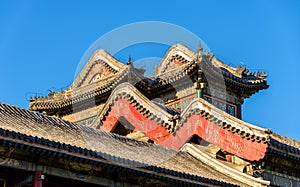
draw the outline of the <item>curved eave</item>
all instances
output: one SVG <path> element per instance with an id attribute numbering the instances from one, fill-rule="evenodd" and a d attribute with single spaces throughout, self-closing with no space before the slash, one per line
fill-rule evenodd
<path id="1" fill-rule="evenodd" d="M 209 62 L 206 64 L 209 65 L 207 74 L 209 75 L 211 72 L 211 76 L 214 77 L 221 71 L 222 74 L 226 82 L 229 86 L 240 88 L 247 91 L 255 90 L 254 93 L 260 90 L 268 88 L 268 86 L 265 79 L 253 76 L 250 78 L 255 79 L 255 81 L 251 80 L 247 74 L 248 70 L 240 67 L 236 68 L 231 67 L 225 64 L 221 61 L 209 53 L 205 54 L 206 55 L 201 54 L 197 54 L 185 46 L 180 44 L 176 44 L 169 49 L 163 58 L 161 62 L 156 68 L 155 72 L 157 77 L 162 77 L 165 79 L 169 79 L 169 77 L 163 74 L 169 74 L 170 78 L 174 78 L 182 73 L 175 70 L 178 69 L 188 69 L 186 68 L 178 67 L 168 71 L 166 71 L 166 68 L 170 62 L 170 58 L 172 55 L 180 53 L 186 60 L 191 62 L 182 66 L 188 66 L 192 67 L 199 57 L 199 55 L 201 59 L 205 59 L 201 63 Z M 192 68 L 187 68 L 190 69 Z"/>
<path id="2" fill-rule="evenodd" d="M 173 69 L 159 76 L 159 84 L 152 86 L 158 88 L 168 83 L 171 83 L 177 80 L 184 78 L 189 75 L 195 74 L 198 68 L 202 69 L 204 71 L 204 75 L 208 78 L 215 81 L 220 82 L 224 82 L 229 88 L 233 88 L 241 90 L 249 96 L 261 90 L 266 89 L 269 87 L 266 80 L 261 78 L 253 77 L 246 76 L 241 78 L 221 68 L 217 68 L 210 63 L 206 56 L 203 56 L 200 60 L 196 61 L 194 60 L 189 63 Z"/>
<path id="3" fill-rule="evenodd" d="M 300 160 L 300 142 L 277 134 L 271 132 L 270 137 L 270 144 L 268 148 L 268 153 L 270 154 L 274 154 L 278 156 L 293 160 L 297 162 L 299 162 Z"/>
<path id="4" fill-rule="evenodd" d="M 257 78 L 259 77 L 253 77 L 252 75 L 251 80 L 248 75 L 245 75 L 241 77 L 239 77 L 222 68 L 218 68 L 212 65 L 210 61 L 206 55 L 200 63 L 199 61 L 199 66 L 203 71 L 205 76 L 210 79 L 222 82 L 225 82 L 226 86 L 237 89 L 242 90 L 247 93 L 247 92 L 251 95 L 254 93 L 258 92 L 259 90 L 266 89 L 269 87 L 265 79 Z"/>
<path id="5" fill-rule="evenodd" d="M 60 96 L 43 98 L 32 98 L 30 104 L 29 109 L 42 111 L 47 110 L 55 110 L 72 105 L 102 94 L 108 92 L 120 82 L 130 72 L 131 75 L 136 87 L 146 95 L 153 93 L 158 90 L 161 90 L 165 88 L 171 87 L 174 82 L 179 82 L 195 74 L 199 68 L 203 69 L 205 76 L 214 82 L 223 82 L 227 87 L 241 92 L 243 97 L 247 98 L 260 90 L 267 89 L 268 87 L 266 80 L 253 76 L 245 76 L 241 78 L 231 73 L 225 69 L 219 68 L 212 65 L 210 57 L 203 54 L 198 61 L 194 60 L 188 63 L 174 69 L 159 76 L 154 79 L 151 79 L 133 68 L 129 71 L 129 67 L 123 64 L 122 67 L 119 67 L 119 72 L 113 75 L 113 79 L 107 81 L 104 79 L 99 81 L 99 82 L 77 88 L 73 88 L 65 91 L 70 93 L 66 94 L 60 94 Z M 102 50 L 93 56 L 91 60 L 85 68 L 80 75 L 81 79 L 75 80 L 73 86 L 80 83 L 78 81 L 83 79 L 87 74 L 92 63 L 95 62 L 97 56 L 103 57 L 104 56 L 111 56 Z M 182 47 L 174 47 L 166 54 L 172 54 L 172 50 L 180 50 L 176 48 L 185 48 L 185 52 L 188 48 L 178 45 Z M 119 63 L 115 62 L 116 65 L 120 65 Z M 98 53 L 105 53 L 100 55 Z"/>
<path id="6" fill-rule="evenodd" d="M 61 92 L 57 92 L 51 93 L 48 97 L 42 98 L 31 98 L 29 109 L 32 110 L 42 110 L 55 109 L 67 106 L 85 99 L 92 97 L 96 94 L 104 92 L 108 90 L 112 83 L 121 78 L 124 73 L 123 72 L 128 67 L 115 59 L 107 52 L 103 50 L 97 50 L 90 59 L 87 63 L 84 68 L 76 78 L 72 84 L 68 89 Z M 97 82 L 91 83 L 87 85 L 82 86 L 82 84 L 90 73 L 92 69 L 96 64 L 102 64 L 112 70 L 113 74 Z"/>
<path id="7" fill-rule="evenodd" d="M 32 98 L 30 102 L 29 110 L 40 111 L 53 110 L 57 110 L 66 107 L 71 106 L 74 104 L 82 102 L 88 99 L 90 99 L 107 93 L 121 81 L 125 77 L 127 72 L 126 69 L 125 69 L 117 75 L 108 78 L 88 85 L 71 90 L 68 94 L 62 94 L 58 97 L 53 98 L 49 97 L 43 98 Z"/>
<path id="8" fill-rule="evenodd" d="M 70 106 L 76 103 L 82 102 L 87 99 L 102 95 L 108 92 L 120 82 L 129 74 L 128 68 L 121 72 L 107 79 L 101 80 L 98 82 L 72 90 L 71 90 L 69 94 L 63 94 L 59 97 L 53 98 L 37 98 L 31 99 L 29 109 L 32 110 L 44 111 L 45 110 L 56 110 L 65 107 Z M 164 88 L 169 87 L 175 82 L 179 82 L 193 74 L 196 73 L 197 66 L 196 62 L 192 62 L 184 67 L 179 67 L 181 71 L 175 71 L 175 73 L 158 79 L 149 81 L 145 76 L 138 73 L 133 69 L 131 73 L 136 84 L 135 86 L 146 94 L 151 94 L 156 90 Z M 244 96 L 248 97 L 260 90 L 265 89 L 269 87 L 265 81 L 250 83 L 246 81 L 239 78 L 230 76 L 225 73 L 223 74 L 226 85 L 232 88 L 243 90 Z M 220 73 L 215 71 L 211 68 L 207 68 L 208 73 L 206 75 L 217 81 L 219 76 L 220 78 Z"/>

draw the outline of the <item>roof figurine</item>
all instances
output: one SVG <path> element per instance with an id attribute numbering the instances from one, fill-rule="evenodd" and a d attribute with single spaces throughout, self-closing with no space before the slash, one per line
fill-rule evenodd
<path id="1" fill-rule="evenodd" d="M 199 43 L 196 54 L 196 60 L 198 61 L 200 57 L 201 57 L 203 52 L 203 48 L 200 41 L 199 42 Z"/>
<path id="2" fill-rule="evenodd" d="M 132 64 L 132 60 L 130 55 L 128 58 L 127 65 L 131 65 Z"/>

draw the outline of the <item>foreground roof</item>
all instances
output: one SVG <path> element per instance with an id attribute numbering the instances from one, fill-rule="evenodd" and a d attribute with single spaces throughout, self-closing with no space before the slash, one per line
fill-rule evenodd
<path id="1" fill-rule="evenodd" d="M 162 176 L 178 185 L 189 186 L 201 185 L 228 186 L 266 186 L 268 182 L 247 175 L 236 171 L 223 171 L 219 169 L 227 167 L 216 161 L 208 162 L 208 157 L 198 152 L 193 151 L 193 146 L 185 146 L 184 151 L 178 151 L 153 144 L 138 141 L 124 137 L 91 128 L 81 125 L 72 123 L 59 119 L 5 104 L 0 104 L 0 140 L 2 145 L 6 145 L 22 147 L 27 150 L 31 147 L 35 147 L 46 151 L 40 151 L 49 154 L 54 151 L 59 153 L 56 157 L 62 156 L 66 158 L 71 157 L 79 157 L 93 161 L 93 163 L 100 162 L 128 169 L 128 172 L 139 172 L 148 174 L 153 177 Z"/>

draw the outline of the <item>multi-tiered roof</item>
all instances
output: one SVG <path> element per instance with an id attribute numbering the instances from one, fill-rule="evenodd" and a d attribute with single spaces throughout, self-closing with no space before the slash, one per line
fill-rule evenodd
<path id="1" fill-rule="evenodd" d="M 85 67 L 69 88 L 61 92 L 52 93 L 42 98 L 32 98 L 29 109 L 41 112 L 71 121 L 84 124 L 94 129 L 121 134 L 125 136 L 143 140 L 181 151 L 188 150 L 189 154 L 207 164 L 214 163 L 223 167 L 222 171 L 238 180 L 247 173 L 251 175 L 269 180 L 275 175 L 282 178 L 297 181 L 300 176 L 300 143 L 294 140 L 276 134 L 271 131 L 245 122 L 240 119 L 240 111 L 244 99 L 268 87 L 265 73 L 257 72 L 251 72 L 247 69 L 239 66 L 235 68 L 228 66 L 209 53 L 203 54 L 201 48 L 194 52 L 182 45 L 178 44 L 170 48 L 159 65 L 155 69 L 153 77 L 144 74 L 144 70 L 140 68 L 135 68 L 129 59 L 127 66 L 116 60 L 103 50 L 96 51 Z M 263 181 L 257 181 L 251 177 L 250 181 L 263 186 L 267 184 Z M 161 98 L 162 102 L 156 102 L 157 96 Z M 202 145 L 199 141 L 205 142 L 205 146 Z M 273 181 L 273 184 L 280 184 L 279 182 Z M 235 172 L 239 177 L 235 175 L 229 172 Z M 231 113 L 231 108 L 236 111 Z"/>
<path id="2" fill-rule="evenodd" d="M 116 86 L 122 82 L 128 82 L 130 77 L 130 81 L 135 83 L 135 87 L 142 92 L 145 96 L 150 97 L 164 91 L 168 91 L 173 84 L 182 82 L 185 83 L 183 80 L 197 73 L 199 68 L 204 70 L 208 79 L 216 80 L 220 79 L 224 80 L 227 87 L 243 94 L 242 97 L 245 98 L 249 97 L 260 90 L 268 88 L 265 73 L 251 72 L 245 68 L 239 67 L 233 68 L 225 64 L 209 53 L 199 56 L 183 45 L 177 44 L 168 51 L 160 64 L 156 68 L 154 72 L 155 77 L 146 76 L 143 70 L 134 68 L 133 69 L 132 64 L 125 65 L 113 58 L 110 54 L 103 50 L 96 51 L 89 61 L 70 87 L 65 91 L 52 93 L 45 97 L 41 98 L 32 98 L 29 106 L 30 110 L 59 112 L 62 109 L 69 109 L 73 105 L 95 97 L 96 101 L 100 97 L 107 97 Z"/>

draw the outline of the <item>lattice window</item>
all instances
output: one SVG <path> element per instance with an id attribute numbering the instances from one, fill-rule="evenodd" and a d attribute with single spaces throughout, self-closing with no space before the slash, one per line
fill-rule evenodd
<path id="1" fill-rule="evenodd" d="M 219 102 L 219 108 L 224 111 L 226 112 L 226 104 L 221 102 Z"/>
<path id="2" fill-rule="evenodd" d="M 236 106 L 225 101 L 223 101 L 219 99 L 212 98 L 209 96 L 205 95 L 204 97 L 203 95 L 203 99 L 207 101 L 215 106 L 220 109 L 224 111 L 233 116 L 237 116 Z"/>
<path id="3" fill-rule="evenodd" d="M 228 105 L 227 108 L 227 112 L 231 115 L 235 116 L 235 107 L 233 106 Z"/>

